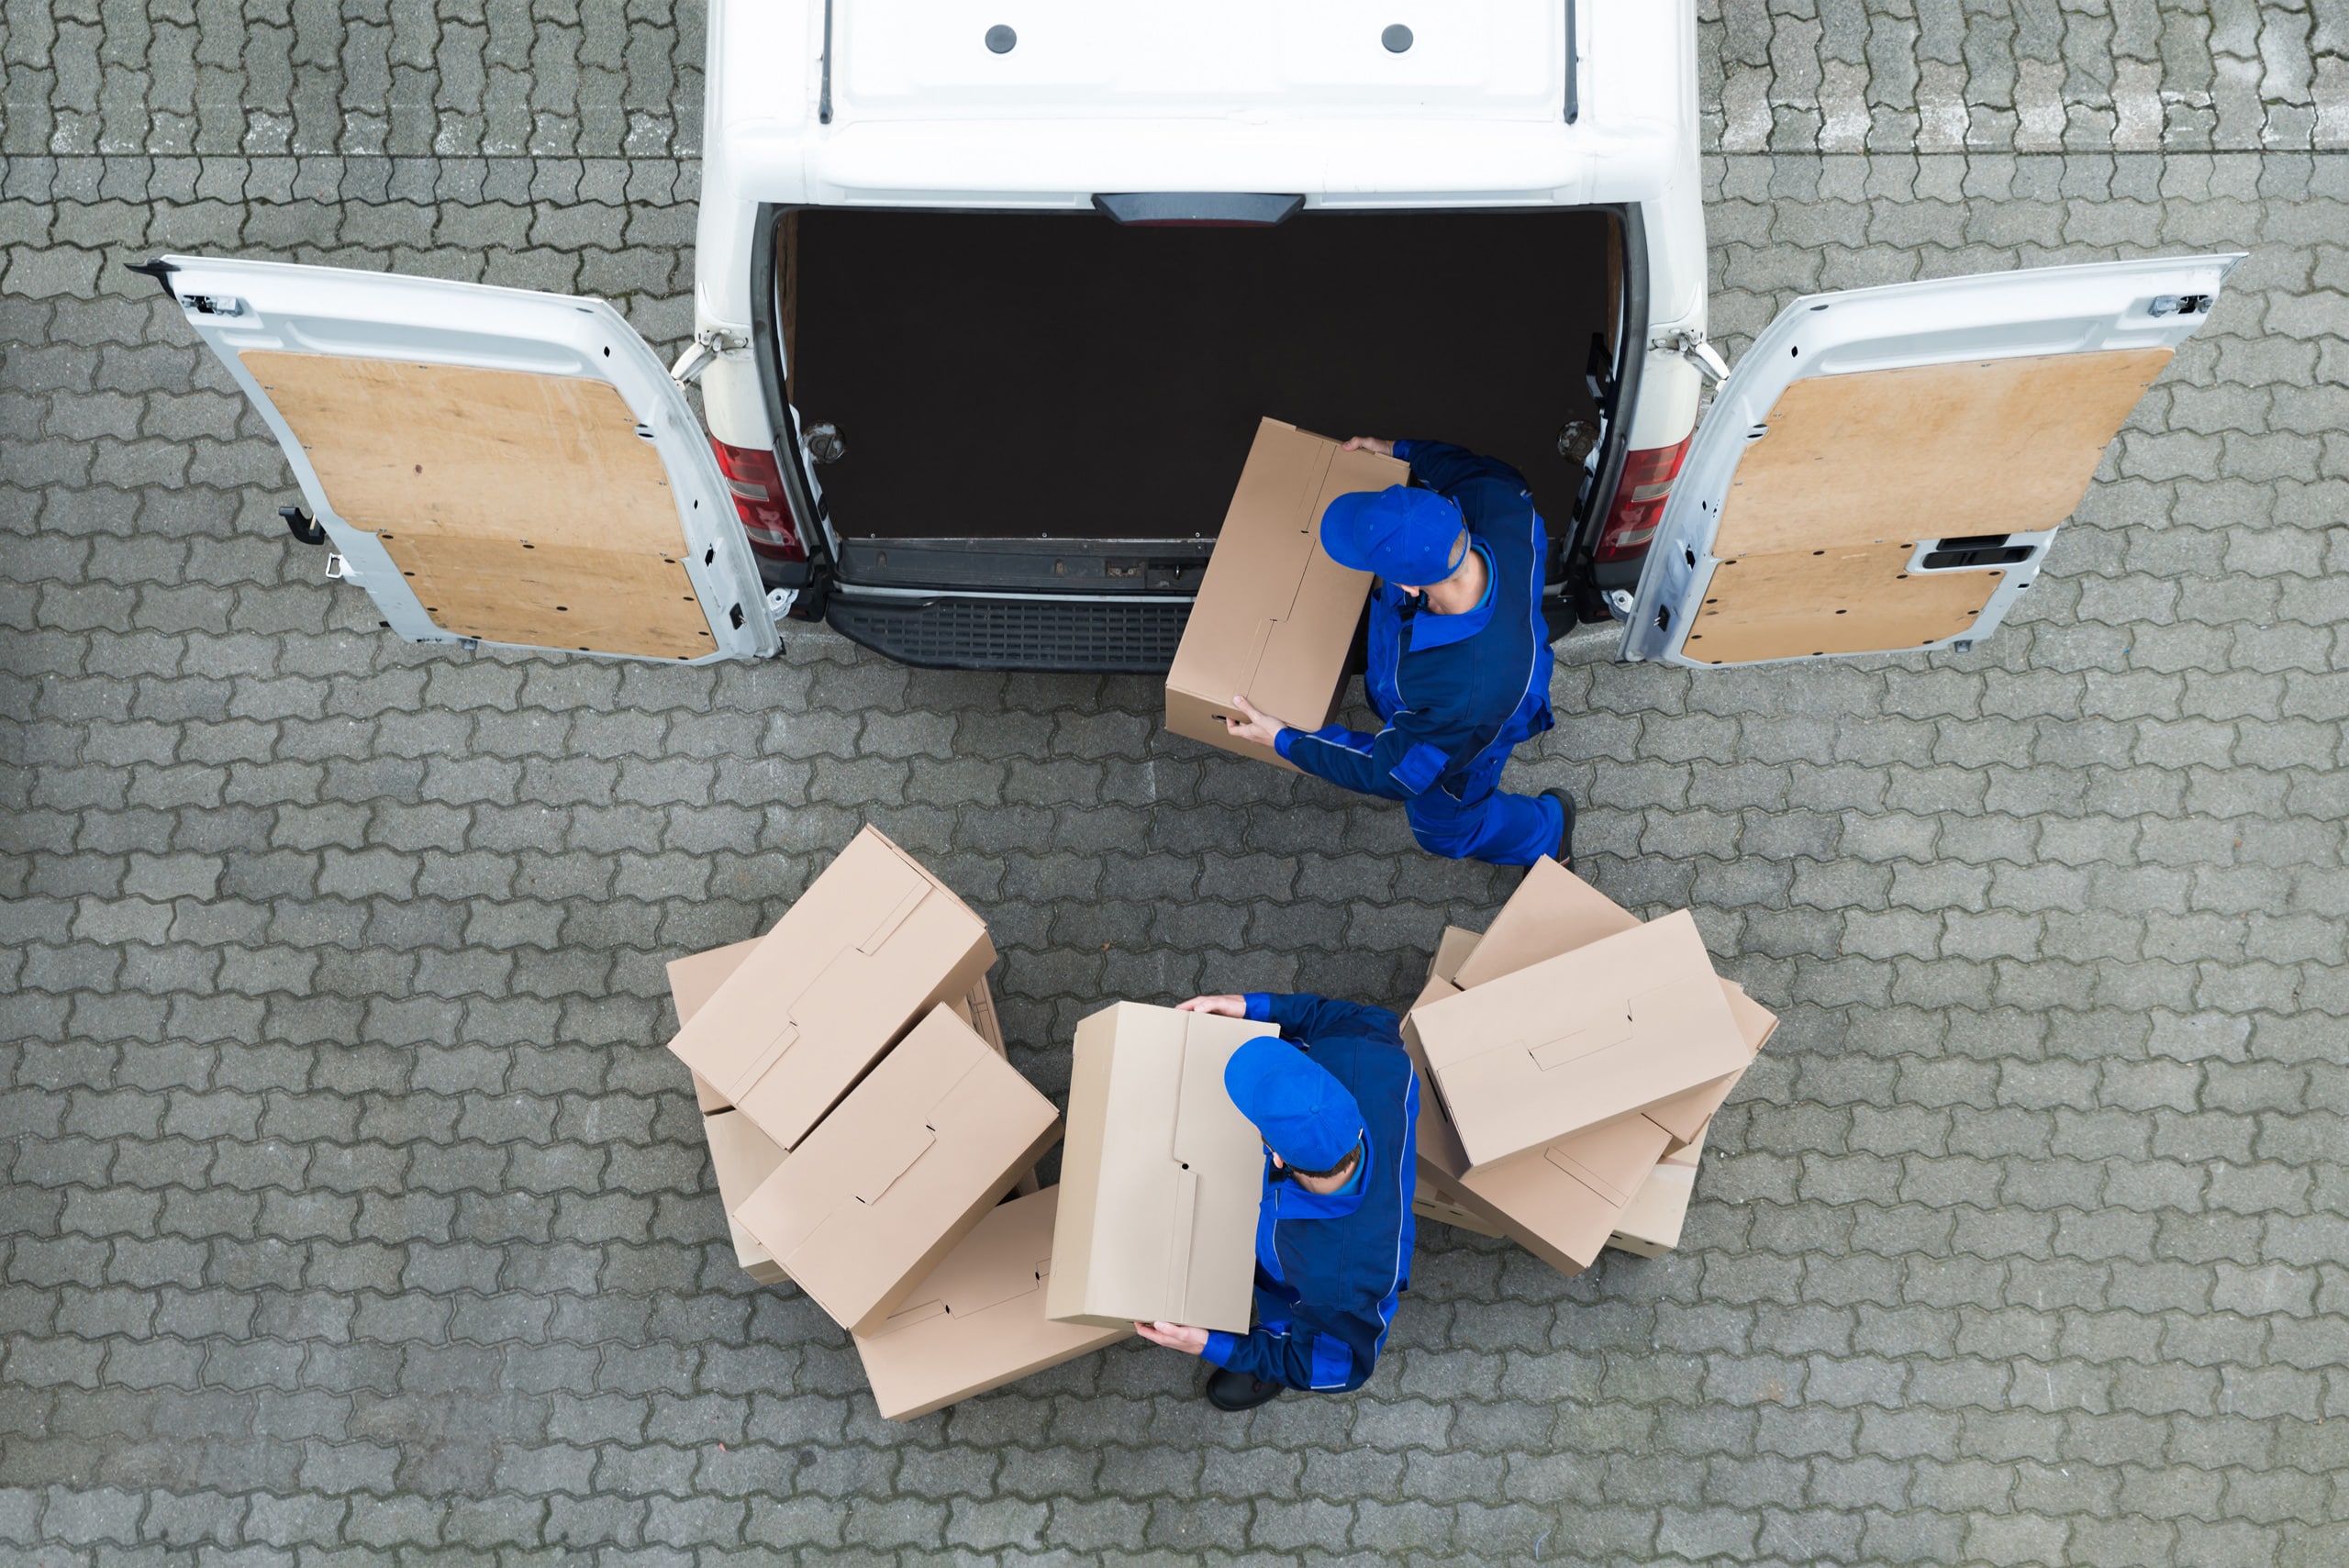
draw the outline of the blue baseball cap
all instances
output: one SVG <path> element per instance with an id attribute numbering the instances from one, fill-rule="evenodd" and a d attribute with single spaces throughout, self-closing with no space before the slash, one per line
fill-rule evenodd
<path id="1" fill-rule="evenodd" d="M 1233 1104 L 1256 1126 L 1267 1146 L 1293 1169 L 1313 1173 L 1327 1172 L 1341 1163 L 1361 1140 L 1365 1128 L 1357 1100 L 1331 1073 L 1294 1045 L 1275 1037 L 1257 1037 L 1243 1043 L 1227 1062 L 1223 1081 Z"/>
<path id="2" fill-rule="evenodd" d="M 1387 582 L 1421 587 L 1446 580 L 1459 568 L 1466 550 L 1463 516 L 1453 502 L 1431 491 L 1397 484 L 1378 492 L 1352 492 L 1333 497 L 1322 515 L 1319 536 L 1324 550 L 1341 565 L 1375 573 Z"/>

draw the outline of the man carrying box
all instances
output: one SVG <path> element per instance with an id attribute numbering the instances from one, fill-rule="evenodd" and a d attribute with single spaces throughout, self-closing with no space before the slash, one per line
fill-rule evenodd
<path id="1" fill-rule="evenodd" d="M 1291 764 L 1351 790 L 1404 801 L 1416 840 L 1431 853 L 1523 866 L 1549 854 L 1570 867 L 1575 803 L 1562 788 L 1533 797 L 1502 793 L 1497 782 L 1515 745 L 1553 727 L 1548 694 L 1553 661 L 1540 601 L 1547 553 L 1546 533 L 1523 477 L 1507 464 L 1442 442 L 1356 437 L 1343 444 L 1405 460 L 1426 489 L 1403 485 L 1339 495 L 1325 508 L 1319 528 L 1323 549 L 1338 563 L 1381 578 L 1369 607 L 1366 694 L 1386 728 L 1374 736 L 1333 725 L 1308 733 L 1234 695 L 1248 722 L 1227 720 L 1232 737 L 1272 746 Z"/>
<path id="2" fill-rule="evenodd" d="M 1237 1412 L 1264 1404 L 1284 1389 L 1345 1391 L 1361 1386 L 1372 1371 L 1408 1276 L 1414 1239 L 1417 1083 L 1393 1013 L 1309 995 L 1248 994 L 1194 997 L 1180 1009 L 1274 1023 L 1282 1036 L 1247 1040 L 1227 1061 L 1223 1080 L 1233 1103 L 1260 1131 L 1267 1149 L 1255 1243 L 1254 1326 L 1245 1337 L 1171 1323 L 1136 1323 L 1137 1331 L 1154 1343 L 1201 1356 L 1219 1369 L 1208 1379 L 1207 1398 L 1219 1408 Z"/>

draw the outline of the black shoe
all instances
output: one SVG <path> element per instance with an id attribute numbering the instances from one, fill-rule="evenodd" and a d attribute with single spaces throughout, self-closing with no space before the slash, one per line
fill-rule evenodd
<path id="1" fill-rule="evenodd" d="M 1283 1392 L 1283 1385 L 1256 1379 L 1252 1375 L 1226 1369 L 1217 1369 L 1208 1379 L 1205 1397 L 1218 1409 L 1231 1412 L 1246 1411 L 1267 1403 Z"/>
<path id="2" fill-rule="evenodd" d="M 1562 788 L 1552 788 L 1542 792 L 1545 796 L 1556 799 L 1563 808 L 1564 827 L 1554 856 L 1561 865 L 1571 871 L 1574 867 L 1573 840 L 1576 814 L 1575 803 L 1570 793 Z"/>

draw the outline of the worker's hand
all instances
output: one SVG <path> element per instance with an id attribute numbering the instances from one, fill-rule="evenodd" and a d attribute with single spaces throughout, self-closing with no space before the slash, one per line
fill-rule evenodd
<path id="1" fill-rule="evenodd" d="M 1164 1321 L 1152 1323 L 1136 1322 L 1135 1329 L 1141 1336 L 1155 1344 L 1194 1355 L 1202 1354 L 1208 1340 L 1208 1330 Z"/>
<path id="2" fill-rule="evenodd" d="M 1196 996 L 1179 1004 L 1176 1010 L 1224 1016 L 1241 1018 L 1246 1018 L 1246 999 L 1243 995 L 1228 994 Z"/>
<path id="3" fill-rule="evenodd" d="M 1342 444 L 1341 450 L 1366 450 L 1381 456 L 1390 457 L 1394 456 L 1394 442 L 1390 439 L 1357 436 L 1348 439 Z"/>
<path id="4" fill-rule="evenodd" d="M 1251 741 L 1270 747 L 1275 744 L 1278 733 L 1288 726 L 1280 718 L 1265 714 L 1254 706 L 1244 695 L 1235 694 L 1232 704 L 1247 716 L 1245 722 L 1230 718 L 1225 719 L 1229 734 L 1235 740 Z"/>

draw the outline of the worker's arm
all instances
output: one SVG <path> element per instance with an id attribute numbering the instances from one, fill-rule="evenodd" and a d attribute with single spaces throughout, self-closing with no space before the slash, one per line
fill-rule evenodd
<path id="1" fill-rule="evenodd" d="M 1244 1336 L 1211 1330 L 1200 1355 L 1213 1364 L 1298 1390 L 1341 1392 L 1361 1387 L 1372 1372 L 1382 1330 L 1341 1314 L 1326 1319 L 1310 1304 L 1298 1303 L 1289 1322 L 1275 1329 L 1260 1323 Z"/>
<path id="2" fill-rule="evenodd" d="M 1286 1038 L 1308 1042 L 1347 1024 L 1378 1033 L 1391 1034 L 1399 1027 L 1396 1016 L 1387 1010 L 1309 994 L 1248 993 L 1244 997 L 1246 1018 L 1253 1021 L 1274 1023 Z"/>
<path id="3" fill-rule="evenodd" d="M 1531 488 L 1520 471 L 1500 460 L 1474 453 L 1462 447 L 1440 441 L 1406 439 L 1394 442 L 1393 455 L 1409 464 L 1413 476 L 1432 491 L 1448 495 L 1464 484 L 1478 478 L 1499 479 L 1519 491 Z"/>
<path id="4" fill-rule="evenodd" d="M 1368 734 L 1334 724 L 1311 732 L 1284 728 L 1274 740 L 1277 753 L 1301 770 L 1356 792 L 1395 799 L 1411 799 L 1433 785 L 1451 764 L 1452 723 L 1413 709 L 1398 711 L 1381 732 Z"/>

